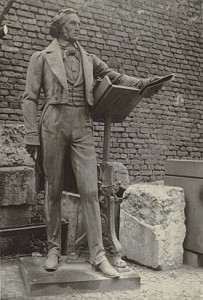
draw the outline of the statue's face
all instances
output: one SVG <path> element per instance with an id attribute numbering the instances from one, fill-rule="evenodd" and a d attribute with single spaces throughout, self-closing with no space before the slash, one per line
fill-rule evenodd
<path id="1" fill-rule="evenodd" d="M 78 40 L 80 27 L 80 20 L 76 13 L 70 13 L 72 14 L 68 14 L 66 18 L 67 21 L 66 21 L 61 30 L 61 33 L 64 39 L 74 42 Z"/>

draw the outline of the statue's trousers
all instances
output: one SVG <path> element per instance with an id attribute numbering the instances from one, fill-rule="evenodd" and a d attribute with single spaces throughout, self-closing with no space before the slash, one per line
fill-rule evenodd
<path id="1" fill-rule="evenodd" d="M 106 259 L 102 241 L 102 235 L 100 209 L 98 199 L 97 176 L 97 167 L 95 150 L 93 136 L 93 124 L 92 119 L 86 107 L 77 107 L 65 105 L 49 105 L 44 114 L 41 123 L 41 134 L 44 174 L 45 172 L 45 211 L 47 231 L 48 249 L 48 255 L 54 253 L 60 256 L 61 244 L 61 197 L 63 185 L 64 164 L 65 154 L 69 146 L 70 157 L 78 188 L 80 195 L 83 211 L 88 243 L 90 252 L 90 257 L 91 263 L 97 265 Z"/>

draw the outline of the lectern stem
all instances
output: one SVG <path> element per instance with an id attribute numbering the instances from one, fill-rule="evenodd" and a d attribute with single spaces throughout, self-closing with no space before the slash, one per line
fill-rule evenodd
<path id="1" fill-rule="evenodd" d="M 111 115 L 107 115 L 105 118 L 104 123 L 104 135 L 103 152 L 103 162 L 107 162 L 109 161 L 110 151 L 110 144 L 111 128 Z"/>

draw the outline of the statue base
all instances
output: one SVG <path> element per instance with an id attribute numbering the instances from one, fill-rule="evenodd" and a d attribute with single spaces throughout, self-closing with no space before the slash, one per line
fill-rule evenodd
<path id="1" fill-rule="evenodd" d="M 21 264 L 21 272 L 28 296 L 39 296 L 52 295 L 76 293 L 105 292 L 124 290 L 132 290 L 140 288 L 140 278 L 135 271 L 121 272 L 120 278 L 114 279 L 107 278 L 99 272 L 95 271 L 89 263 L 81 260 L 70 261 L 66 262 L 66 257 L 62 257 L 60 261 L 60 265 L 57 271 L 51 272 L 44 270 L 45 257 L 27 257 L 23 258 L 20 258 Z"/>

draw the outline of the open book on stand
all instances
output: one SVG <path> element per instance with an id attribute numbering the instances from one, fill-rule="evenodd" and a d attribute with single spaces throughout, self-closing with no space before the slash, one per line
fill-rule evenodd
<path id="1" fill-rule="evenodd" d="M 113 85 L 107 75 L 100 82 L 96 83 L 94 90 L 94 95 L 95 103 L 93 111 L 93 120 L 99 122 L 103 122 L 107 115 L 111 115 L 111 122 L 121 122 L 125 120 L 125 119 L 142 98 L 149 98 L 161 88 L 164 83 L 171 80 L 175 76 L 171 73 L 170 75 L 164 76 L 150 83 L 140 90 L 133 87 L 117 85 Z"/>

